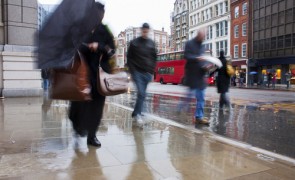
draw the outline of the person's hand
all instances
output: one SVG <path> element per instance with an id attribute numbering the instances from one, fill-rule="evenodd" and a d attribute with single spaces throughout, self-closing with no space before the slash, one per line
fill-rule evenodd
<path id="1" fill-rule="evenodd" d="M 99 44 L 98 42 L 95 42 L 88 44 L 89 49 L 93 52 L 96 52 L 98 50 Z"/>
<path id="2" fill-rule="evenodd" d="M 197 57 L 196 59 L 199 61 L 204 61 L 206 60 L 202 57 Z"/>

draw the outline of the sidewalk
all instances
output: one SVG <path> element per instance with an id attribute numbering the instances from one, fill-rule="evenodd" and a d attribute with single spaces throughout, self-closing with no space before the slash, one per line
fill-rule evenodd
<path id="1" fill-rule="evenodd" d="M 280 91 L 289 91 L 293 92 L 294 91 L 295 93 L 295 85 L 292 85 L 288 88 L 290 89 L 287 89 L 285 83 L 284 85 L 280 84 L 278 84 L 274 87 L 276 88 L 274 90 L 270 85 L 270 88 L 262 86 L 263 85 L 256 86 L 258 85 L 249 86 L 251 85 L 241 86 L 243 87 L 235 86 L 231 86 L 231 88 L 242 89 L 252 89 L 265 90 Z"/>
<path id="2" fill-rule="evenodd" d="M 67 102 L 43 100 L 39 98 L 8 98 L 0 101 L 0 179 L 40 179 L 44 180 L 59 179 L 112 179 L 116 180 L 127 179 L 141 180 L 158 179 L 258 179 L 293 179 L 295 175 L 294 164 L 290 164 L 250 151 L 225 144 L 203 133 L 197 132 L 183 126 L 177 126 L 167 122 L 162 122 L 150 116 L 146 119 L 150 122 L 142 127 L 131 121 L 131 113 L 128 109 L 118 106 L 109 101 L 106 105 L 104 117 L 99 131 L 97 135 L 102 144 L 102 149 L 90 148 L 76 150 L 73 145 L 72 131 L 71 124 L 67 118 Z"/>

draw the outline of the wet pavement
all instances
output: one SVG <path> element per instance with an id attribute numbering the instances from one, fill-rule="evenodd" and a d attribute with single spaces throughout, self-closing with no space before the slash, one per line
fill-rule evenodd
<path id="1" fill-rule="evenodd" d="M 200 126 L 198 128 L 203 130 L 213 132 L 220 135 L 243 142 L 247 143 L 253 146 L 257 147 L 290 157 L 295 158 L 295 107 L 294 102 L 289 101 L 277 103 L 252 103 L 248 105 L 240 103 L 238 105 L 233 102 L 231 110 L 220 110 L 218 107 L 218 101 L 206 101 L 205 110 L 205 117 L 208 117 L 210 122 L 210 126 Z M 178 112 L 179 103 L 185 99 L 181 97 L 149 93 L 145 104 L 147 113 L 152 114 L 184 124 L 189 125 L 193 125 L 195 106 L 195 99 L 191 100 L 188 110 L 184 110 Z M 134 92 L 130 93 L 132 94 L 117 96 L 112 99 L 113 101 L 128 107 L 134 107 L 136 97 Z"/>
<path id="2" fill-rule="evenodd" d="M 23 179 L 27 180 L 36 179 L 48 180 L 57 179 L 112 179 L 116 180 L 127 179 L 208 179 L 293 179 L 295 175 L 295 169 L 294 165 L 275 160 L 269 160 L 261 158 L 252 152 L 215 141 L 204 134 L 195 133 L 187 129 L 176 127 L 147 117 L 148 123 L 144 126 L 139 126 L 132 121 L 130 111 L 115 105 L 113 103 L 123 104 L 130 107 L 134 100 L 134 94 L 127 94 L 108 99 L 103 120 L 97 136 L 102 143 L 102 148 L 97 149 L 91 147 L 84 149 L 75 149 L 71 124 L 67 117 L 68 103 L 64 101 L 52 101 L 40 98 L 16 98 L 0 100 L 0 179 L 18 180 Z M 178 100 L 173 97 L 158 95 L 150 95 L 146 104 L 150 113 L 154 112 L 159 116 L 168 116 Z M 230 123 L 225 127 L 215 129 L 225 134 L 231 134 L 240 138 L 244 138 L 243 134 L 248 131 L 245 121 Z M 169 116 L 182 123 L 189 123 L 190 113 L 186 114 Z M 212 114 L 218 113 L 213 109 L 206 112 Z M 176 117 L 188 120 L 184 122 Z M 237 112 L 236 118 L 242 115 Z M 235 126 L 240 127 L 238 133 Z M 241 113 L 243 108 L 239 108 Z"/>

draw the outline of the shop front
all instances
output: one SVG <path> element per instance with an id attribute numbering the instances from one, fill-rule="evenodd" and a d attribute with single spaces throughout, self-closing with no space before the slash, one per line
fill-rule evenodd
<path id="1" fill-rule="evenodd" d="M 237 81 L 240 81 L 238 80 L 240 77 L 242 73 L 243 75 L 244 73 L 245 77 L 244 83 L 247 83 L 248 79 L 247 73 L 248 74 L 247 64 L 247 60 L 233 60 L 232 63 L 232 65 L 235 71 L 235 76 L 236 74 Z"/>
<path id="2" fill-rule="evenodd" d="M 287 82 L 287 73 L 291 73 L 292 78 L 291 79 L 291 84 L 295 84 L 295 58 L 275 58 L 277 59 L 273 59 L 257 60 L 256 66 L 257 64 L 258 73 L 260 77 L 263 77 L 263 75 L 271 73 L 272 75 L 276 75 L 276 83 L 279 84 L 286 84 Z"/>

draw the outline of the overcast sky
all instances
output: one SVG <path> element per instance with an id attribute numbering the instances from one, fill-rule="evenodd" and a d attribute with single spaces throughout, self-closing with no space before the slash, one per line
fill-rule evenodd
<path id="1" fill-rule="evenodd" d="M 116 37 L 119 32 L 124 30 L 130 26 L 140 26 L 144 22 L 148 22 L 153 29 L 161 30 L 163 26 L 170 35 L 170 14 L 172 11 L 175 0 L 101 0 L 105 5 L 106 12 L 105 17 L 103 22 L 109 26 L 113 32 Z M 59 0 L 37 0 L 41 3 L 46 4 L 55 4 L 61 1 Z"/>

